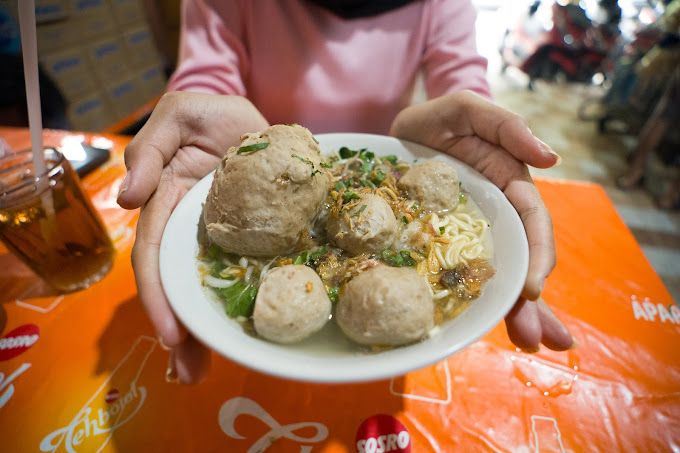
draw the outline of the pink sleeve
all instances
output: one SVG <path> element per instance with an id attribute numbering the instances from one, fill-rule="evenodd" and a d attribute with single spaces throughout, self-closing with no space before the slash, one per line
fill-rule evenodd
<path id="1" fill-rule="evenodd" d="M 246 90 L 242 77 L 248 71 L 249 59 L 243 40 L 242 4 L 238 1 L 206 0 L 183 0 L 182 21 L 178 67 L 168 83 L 168 91 L 193 91 L 217 94 L 231 94 L 245 96 Z"/>
<path id="2" fill-rule="evenodd" d="M 432 98 L 453 92 L 468 89 L 486 97 L 490 97 L 490 92 L 486 76 L 486 59 L 477 53 L 476 46 L 475 24 L 476 12 L 469 0 L 431 0 L 428 5 L 429 23 L 426 47 L 423 58 L 423 66 L 428 97 Z"/>

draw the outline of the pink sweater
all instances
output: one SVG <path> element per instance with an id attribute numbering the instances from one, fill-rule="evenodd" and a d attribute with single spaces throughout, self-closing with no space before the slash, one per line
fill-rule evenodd
<path id="1" fill-rule="evenodd" d="M 300 123 L 316 133 L 335 131 L 386 133 L 395 115 L 410 103 L 417 73 L 422 69 L 428 98 L 468 88 L 489 97 L 489 89 L 485 78 L 486 60 L 476 53 L 474 25 L 475 11 L 469 0 L 421 0 L 377 16 L 350 20 L 344 20 L 319 7 L 301 0 L 184 0 L 179 66 L 169 82 L 169 90 L 194 91 L 221 94 L 236 94 L 249 98 L 270 123 Z"/>

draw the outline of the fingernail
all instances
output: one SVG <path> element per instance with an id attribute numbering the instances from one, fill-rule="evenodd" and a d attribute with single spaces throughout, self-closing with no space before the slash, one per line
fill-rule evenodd
<path id="1" fill-rule="evenodd" d="M 560 155 L 555 152 L 551 147 L 540 139 L 536 137 L 537 138 L 535 138 L 538 143 L 539 147 L 541 151 L 550 156 L 556 159 L 556 163 L 552 166 L 557 166 L 561 164 L 562 159 Z"/>
<path id="2" fill-rule="evenodd" d="M 166 351 L 171 351 L 171 348 L 166 345 L 163 341 L 162 337 L 158 335 L 157 340 L 161 348 Z"/>
<path id="3" fill-rule="evenodd" d="M 580 345 L 578 341 L 574 338 L 572 336 L 573 343 L 572 341 L 572 345 L 568 348 L 571 350 L 571 349 L 575 349 L 579 347 Z"/>
<path id="4" fill-rule="evenodd" d="M 558 154 L 551 150 L 550 152 L 556 159 L 556 161 L 553 167 L 557 167 L 557 166 L 561 165 L 562 161 L 562 157 Z"/>
<path id="5" fill-rule="evenodd" d="M 536 353 L 540 351 L 540 347 L 538 346 L 534 347 L 536 348 L 521 348 L 521 349 L 524 353 L 528 353 L 531 354 Z"/>
<path id="6" fill-rule="evenodd" d="M 179 384 L 179 379 L 174 359 L 175 355 L 172 350 L 169 355 L 168 363 L 165 376 L 165 379 L 167 383 L 175 384 Z"/>
<path id="7" fill-rule="evenodd" d="M 119 197 L 128 190 L 129 178 L 129 176 L 130 172 L 128 171 L 125 176 L 119 188 L 119 190 L 117 198 L 121 198 Z"/>

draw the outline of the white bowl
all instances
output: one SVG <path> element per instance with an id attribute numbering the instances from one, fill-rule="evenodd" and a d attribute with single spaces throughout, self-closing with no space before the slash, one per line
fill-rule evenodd
<path id="1" fill-rule="evenodd" d="M 456 167 L 465 190 L 469 192 L 490 222 L 494 251 L 495 276 L 485 285 L 482 295 L 458 317 L 441 325 L 437 334 L 419 343 L 374 354 L 357 352 L 338 334 L 333 322 L 326 332 L 313 338 L 316 347 L 308 341 L 302 345 L 286 346 L 271 343 L 246 334 L 237 322 L 227 317 L 221 305 L 202 287 L 197 268 L 197 222 L 214 175 L 207 175 L 189 191 L 173 212 L 165 228 L 160 249 L 160 269 L 162 284 L 168 299 L 177 317 L 198 340 L 225 357 L 260 372 L 295 380 L 329 383 L 368 381 L 394 377 L 437 362 L 473 343 L 497 325 L 509 311 L 521 293 L 528 269 L 528 246 L 525 231 L 518 214 L 500 190 L 479 173 L 455 159 L 426 147 L 386 136 L 336 133 L 316 136 L 325 154 L 345 146 L 355 149 L 367 148 L 379 155 L 393 154 L 407 161 L 434 158 L 448 161 Z"/>

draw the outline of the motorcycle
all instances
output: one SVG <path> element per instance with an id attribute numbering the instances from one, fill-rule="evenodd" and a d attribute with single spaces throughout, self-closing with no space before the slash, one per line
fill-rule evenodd
<path id="1" fill-rule="evenodd" d="M 503 72 L 511 65 L 518 68 L 529 76 L 528 89 L 533 89 L 535 79 L 562 80 L 581 82 L 590 82 L 595 74 L 604 72 L 603 63 L 611 50 L 616 44 L 620 34 L 618 24 L 621 18 L 621 10 L 615 0 L 599 0 L 597 10 L 603 18 L 600 22 L 594 21 L 580 4 L 569 1 L 559 1 L 545 2 L 536 0 L 529 7 L 527 13 L 520 18 L 518 23 L 513 29 L 506 31 L 500 50 Z"/>

